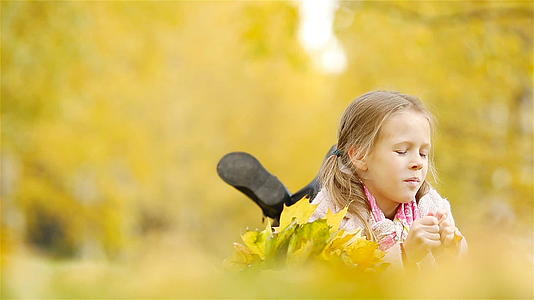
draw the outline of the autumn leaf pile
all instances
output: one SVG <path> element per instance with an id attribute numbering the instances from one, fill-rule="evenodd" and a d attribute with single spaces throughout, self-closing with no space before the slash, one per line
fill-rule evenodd
<path id="1" fill-rule="evenodd" d="M 269 221 L 263 231 L 247 231 L 241 236 L 243 243 L 234 243 L 235 253 L 224 262 L 227 267 L 234 270 L 243 270 L 252 269 L 256 270 L 277 269 L 288 267 L 300 266 L 310 262 L 320 262 L 340 266 L 346 266 L 364 271 L 374 271 L 383 269 L 388 265 L 381 260 L 385 253 L 379 249 L 377 243 L 366 239 L 359 230 L 349 232 L 340 228 L 341 223 L 347 212 L 346 208 L 337 213 L 329 211 L 324 218 L 309 222 L 310 218 L 316 209 L 316 205 L 310 204 L 308 199 L 303 199 L 289 207 L 284 207 L 280 219 L 279 227 L 272 227 Z"/>

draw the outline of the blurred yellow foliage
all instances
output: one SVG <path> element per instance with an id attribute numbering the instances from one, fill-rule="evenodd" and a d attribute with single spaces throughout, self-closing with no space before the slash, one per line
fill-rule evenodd
<path id="1" fill-rule="evenodd" d="M 479 1 L 469 2 L 341 1 L 332 27 L 347 56 L 347 69 L 338 75 L 321 73 L 299 43 L 299 11 L 294 2 L 272 1 L 212 2 L 208 1 L 104 2 L 74 1 L 1 1 L 1 203 L 2 297 L 45 297 L 214 297 L 218 292 L 229 297 L 281 296 L 271 289 L 272 284 L 287 288 L 285 296 L 321 295 L 322 284 L 304 291 L 277 277 L 258 275 L 259 283 L 241 291 L 242 278 L 233 282 L 209 280 L 213 265 L 230 255 L 230 242 L 238 238 L 243 226 L 262 227 L 260 209 L 217 177 L 214 166 L 225 153 L 237 150 L 252 153 L 293 192 L 315 177 L 324 153 L 336 140 L 338 120 L 349 101 L 368 90 L 391 89 L 419 96 L 437 116 L 439 123 L 433 143 L 440 180 L 434 185 L 451 202 L 456 221 L 478 259 L 462 273 L 465 284 L 454 287 L 474 297 L 529 297 L 532 271 L 533 137 L 532 63 L 533 13 L 532 2 Z M 497 237 L 506 248 L 486 246 Z M 312 275 L 295 271 L 303 282 Z M 202 282 L 214 284 L 211 295 Z M 340 285 L 357 286 L 338 277 Z M 494 258 L 508 252 L 509 261 Z M 372 295 L 383 295 L 388 291 L 380 290 Z M 428 292 L 437 285 L 427 284 Z"/>

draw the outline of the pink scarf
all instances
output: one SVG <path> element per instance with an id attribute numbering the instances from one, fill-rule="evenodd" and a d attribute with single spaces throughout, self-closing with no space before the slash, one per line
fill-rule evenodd
<path id="1" fill-rule="evenodd" d="M 372 211 L 371 213 L 372 223 L 371 228 L 377 237 L 381 250 L 385 251 L 392 247 L 396 242 L 406 240 L 411 224 L 420 217 L 418 206 L 415 200 L 408 203 L 402 203 L 398 206 L 397 211 L 393 220 L 387 219 L 380 208 L 378 206 L 375 198 L 364 185 L 364 190 L 370 205 Z"/>

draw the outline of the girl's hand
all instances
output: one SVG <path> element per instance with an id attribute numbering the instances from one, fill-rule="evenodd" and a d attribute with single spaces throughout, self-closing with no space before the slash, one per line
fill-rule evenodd
<path id="1" fill-rule="evenodd" d="M 404 248 L 406 256 L 406 264 L 412 264 L 418 262 L 426 256 L 430 250 L 441 246 L 441 242 L 439 222 L 438 218 L 436 216 L 428 215 L 417 220 L 413 223 L 404 244 Z"/>
<path id="2" fill-rule="evenodd" d="M 440 223 L 439 224 L 439 231 L 441 239 L 442 247 L 444 248 L 448 248 L 454 245 L 454 240 L 455 232 L 459 230 L 458 229 L 447 221 L 448 220 L 445 220 Z"/>
<path id="3" fill-rule="evenodd" d="M 441 245 L 439 248 L 432 250 L 436 257 L 451 256 L 458 254 L 460 246 L 460 241 L 464 238 L 458 229 L 447 219 L 447 214 L 444 212 L 439 212 L 435 215 L 438 219 L 439 230 Z"/>

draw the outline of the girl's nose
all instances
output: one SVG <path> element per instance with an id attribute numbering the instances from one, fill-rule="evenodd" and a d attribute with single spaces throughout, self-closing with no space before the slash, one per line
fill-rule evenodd
<path id="1" fill-rule="evenodd" d="M 417 159 L 410 162 L 410 169 L 417 170 L 421 169 L 423 167 L 423 163 L 421 159 Z"/>

